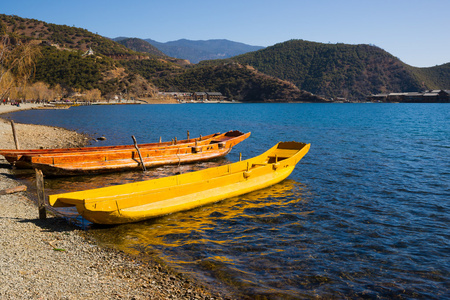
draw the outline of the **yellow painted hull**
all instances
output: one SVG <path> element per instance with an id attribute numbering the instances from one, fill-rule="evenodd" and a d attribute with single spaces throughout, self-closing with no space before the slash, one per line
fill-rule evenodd
<path id="1" fill-rule="evenodd" d="M 54 207 L 75 206 L 80 214 L 86 219 L 94 223 L 103 224 L 117 224 L 142 221 L 147 219 L 190 209 L 267 187 L 283 180 L 289 176 L 303 156 L 308 152 L 310 144 L 294 142 L 281 142 L 259 156 L 243 161 L 195 172 L 140 182 L 70 193 L 53 195 L 49 195 L 49 204 Z"/>

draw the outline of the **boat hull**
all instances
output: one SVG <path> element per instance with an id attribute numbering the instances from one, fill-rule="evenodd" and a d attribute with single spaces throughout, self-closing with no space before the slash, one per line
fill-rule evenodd
<path id="1" fill-rule="evenodd" d="M 142 165 L 137 154 L 130 155 L 134 158 L 105 161 L 88 162 L 76 164 L 50 164 L 32 163 L 33 167 L 42 171 L 44 175 L 51 177 L 78 176 L 83 175 L 92 175 L 108 173 L 142 170 Z M 231 148 L 225 149 L 218 149 L 206 151 L 202 153 L 197 153 L 187 152 L 179 155 L 175 154 L 168 155 L 166 154 L 162 154 L 150 156 L 143 159 L 146 168 L 156 167 L 166 165 L 186 164 L 190 163 L 206 161 L 226 156 L 231 150 Z"/>
<path id="2" fill-rule="evenodd" d="M 146 168 L 174 164 L 181 164 L 204 161 L 222 157 L 228 154 L 234 146 L 249 137 L 250 133 L 244 133 L 237 131 L 231 131 L 224 134 L 218 135 L 207 140 L 203 140 L 194 144 L 179 144 L 156 148 L 129 149 L 109 151 L 80 152 L 75 154 L 49 155 L 40 155 L 31 157 L 31 163 L 33 168 L 40 169 L 47 176 L 63 176 L 86 175 L 137 170 L 141 169 L 144 164 Z"/>
<path id="3" fill-rule="evenodd" d="M 88 209 L 83 206 L 77 206 L 78 213 L 86 219 L 94 223 L 101 224 L 108 224 L 110 225 L 137 222 L 169 214 L 192 209 L 202 206 L 220 201 L 229 198 L 241 195 L 254 191 L 265 188 L 280 182 L 288 177 L 294 169 L 293 166 L 275 174 L 268 174 L 255 179 L 247 179 L 242 181 L 219 187 L 214 187 L 214 182 L 210 181 L 203 191 L 183 195 L 164 201 L 166 203 L 153 203 L 133 209 L 124 209 L 109 211 L 97 211 Z"/>
<path id="4" fill-rule="evenodd" d="M 0 149 L 0 155 L 3 155 L 10 164 L 18 168 L 32 168 L 31 157 L 50 155 L 79 155 L 80 153 L 91 152 L 104 152 L 128 150 L 136 149 L 134 145 L 118 145 L 116 146 L 84 147 L 76 148 L 32 149 L 19 150 L 13 149 Z M 147 149 L 164 148 L 174 146 L 187 145 L 204 144 L 209 140 L 220 135 L 220 133 L 216 133 L 196 138 L 177 141 L 174 140 L 166 142 L 138 144 L 139 149 Z"/>
<path id="5" fill-rule="evenodd" d="M 85 191 L 49 196 L 49 204 L 55 207 L 75 206 L 79 214 L 91 222 L 101 224 L 118 224 L 136 222 L 172 213 L 191 209 L 232 197 L 244 194 L 273 185 L 287 178 L 301 159 L 309 150 L 310 144 L 291 142 L 278 144 L 260 156 L 244 161 L 222 166 L 184 174 L 140 182 Z"/>

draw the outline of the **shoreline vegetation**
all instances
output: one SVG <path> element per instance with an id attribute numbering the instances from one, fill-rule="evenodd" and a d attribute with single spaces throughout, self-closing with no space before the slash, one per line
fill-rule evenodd
<path id="1" fill-rule="evenodd" d="M 0 241 L 0 298 L 5 299 L 43 298 L 48 299 L 229 299 L 231 296 L 224 296 L 206 287 L 200 282 L 176 272 L 155 259 L 149 260 L 124 253 L 118 250 L 101 247 L 90 237 L 88 232 L 78 229 L 63 219 L 54 216 L 48 211 L 46 220 L 39 220 L 37 205 L 25 191 L 11 194 L 0 194 L 0 226 L 2 230 Z M 38 148 L 75 147 L 87 144 L 90 138 L 79 133 L 61 128 L 37 125 L 16 124 L 20 147 L 24 149 Z M 13 176 L 10 166 L 2 156 L 0 162 L 0 192 L 21 185 Z M 15 148 L 10 122 L 0 116 L 0 148 L 9 149 Z M 23 104 L 19 107 L 10 105 L 0 105 L 0 114 L 18 110 L 43 108 L 43 104 Z"/>

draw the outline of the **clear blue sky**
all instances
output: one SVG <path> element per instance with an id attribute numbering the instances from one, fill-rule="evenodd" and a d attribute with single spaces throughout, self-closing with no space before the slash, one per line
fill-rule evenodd
<path id="1" fill-rule="evenodd" d="M 149 38 L 161 42 L 176 40 L 183 38 L 195 40 L 226 39 L 252 45 L 269 46 L 292 39 L 300 39 L 325 43 L 370 44 L 378 46 L 410 65 L 421 67 L 429 67 L 450 62 L 450 0 L 269 0 L 139 0 L 129 1 L 107 0 L 95 1 L 77 0 L 73 1 L 57 0 L 1 0 L 0 13 L 41 20 L 50 23 L 80 27 L 110 38 L 121 36 L 143 38 Z"/>

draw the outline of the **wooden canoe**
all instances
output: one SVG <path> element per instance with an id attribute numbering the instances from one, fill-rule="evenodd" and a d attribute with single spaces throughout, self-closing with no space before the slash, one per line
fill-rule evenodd
<path id="1" fill-rule="evenodd" d="M 0 149 L 0 155 L 4 156 L 7 161 L 18 168 L 31 168 L 31 156 L 44 155 L 71 154 L 88 151 L 109 151 L 118 150 L 135 149 L 135 145 L 118 145 L 116 146 L 85 147 L 75 148 L 69 148 L 37 149 L 15 150 L 11 149 Z M 197 138 L 175 141 L 176 140 L 158 143 L 152 143 L 138 144 L 138 148 L 161 148 L 173 145 L 192 144 L 199 143 L 205 143 L 213 137 L 220 135 L 220 133 L 216 133 L 205 136 L 201 136 Z"/>
<path id="2" fill-rule="evenodd" d="M 203 140 L 193 144 L 189 143 L 150 148 L 139 148 L 139 152 L 135 149 L 128 149 L 105 151 L 91 151 L 78 152 L 75 154 L 66 153 L 62 154 L 45 154 L 33 156 L 31 158 L 32 167 L 39 169 L 47 176 L 62 176 L 85 175 L 134 170 L 142 168 L 142 163 L 148 168 L 163 165 L 189 163 L 208 160 L 224 156 L 228 154 L 234 146 L 249 137 L 250 133 L 243 133 L 239 131 L 230 131 L 226 133 L 217 135 L 207 140 Z"/>
<path id="3" fill-rule="evenodd" d="M 79 214 L 91 222 L 101 224 L 117 224 L 135 222 L 172 213 L 190 209 L 267 187 L 283 180 L 289 176 L 297 164 L 310 148 L 310 144 L 295 142 L 281 142 L 264 153 L 251 159 L 230 164 L 189 173 L 139 182 L 82 191 L 52 195 L 48 197 L 49 204 L 54 207 L 66 207 L 75 206 Z"/>

